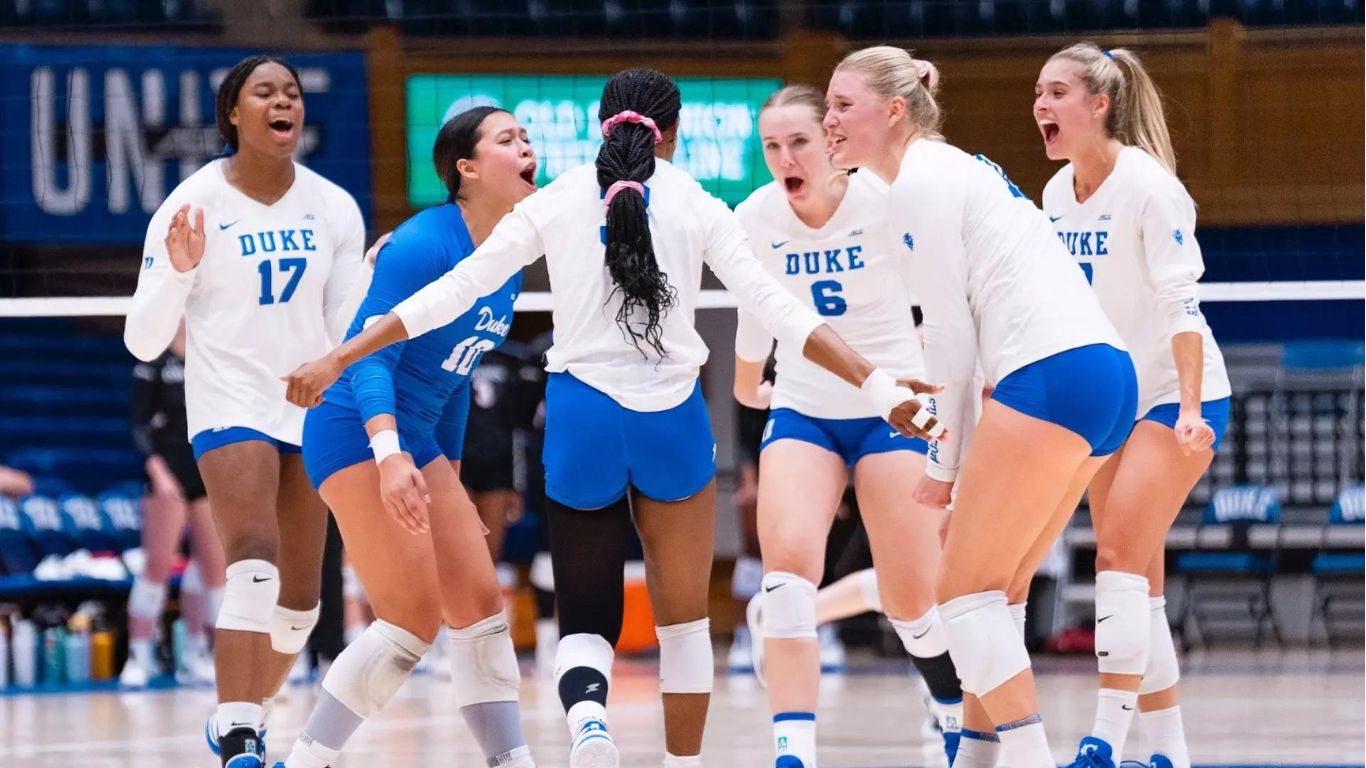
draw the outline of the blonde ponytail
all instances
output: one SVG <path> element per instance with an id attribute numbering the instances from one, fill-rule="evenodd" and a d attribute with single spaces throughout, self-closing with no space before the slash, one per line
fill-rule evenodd
<path id="1" fill-rule="evenodd" d="M 943 114 L 936 97 L 940 81 L 940 73 L 936 66 L 927 60 L 915 59 L 909 51 L 889 46 L 875 46 L 850 53 L 837 65 L 836 70 L 856 71 L 863 75 L 872 91 L 887 99 L 901 96 L 905 101 L 910 121 L 925 138 L 942 139 Z"/>
<path id="2" fill-rule="evenodd" d="M 1176 159 L 1160 94 L 1154 82 L 1135 53 L 1126 49 L 1103 50 L 1091 43 L 1080 43 L 1058 52 L 1050 60 L 1064 59 L 1079 64 L 1079 77 L 1092 95 L 1105 93 L 1110 100 L 1105 126 L 1108 135 L 1125 145 L 1141 148 L 1174 174 L 1176 170 Z"/>

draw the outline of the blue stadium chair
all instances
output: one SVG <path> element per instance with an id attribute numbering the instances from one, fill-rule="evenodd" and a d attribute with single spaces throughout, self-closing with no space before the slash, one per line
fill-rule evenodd
<path id="1" fill-rule="evenodd" d="M 101 513 L 98 504 L 90 497 L 80 494 L 65 494 L 59 501 L 61 513 L 68 528 L 72 533 L 77 548 L 94 552 L 111 551 L 117 548 L 114 538 L 107 526 L 107 520 Z"/>
<path id="2" fill-rule="evenodd" d="M 1197 527 L 1194 550 L 1177 556 L 1174 572 L 1184 577 L 1186 589 L 1178 624 L 1184 631 L 1187 626 L 1195 627 L 1201 643 L 1209 647 L 1209 634 L 1207 628 L 1212 618 L 1211 603 L 1244 604 L 1254 626 L 1254 644 L 1261 647 L 1268 624 L 1278 645 L 1283 642 L 1271 597 L 1271 584 L 1278 567 L 1282 539 L 1281 506 L 1277 491 L 1269 486 L 1248 485 L 1222 488 L 1214 494 Z M 1254 527 L 1271 527 L 1272 541 L 1269 547 L 1254 546 L 1250 538 Z"/>
<path id="3" fill-rule="evenodd" d="M 41 559 L 52 555 L 65 556 L 75 549 L 71 528 L 64 523 L 57 500 L 49 496 L 30 495 L 19 502 L 22 527 Z"/>
<path id="4" fill-rule="evenodd" d="M 116 491 L 110 491 L 100 495 L 97 500 L 101 515 L 105 518 L 105 527 L 114 542 L 116 550 L 123 552 L 140 546 L 141 514 L 139 496 Z"/>
<path id="5" fill-rule="evenodd" d="M 30 537 L 24 527 L 18 504 L 8 497 L 0 496 L 0 578 L 6 578 L 26 576 L 32 572 L 39 562 L 39 557 Z"/>
<path id="6" fill-rule="evenodd" d="M 1314 577 L 1313 615 L 1311 622 L 1311 640 L 1313 623 L 1322 622 L 1327 643 L 1332 646 L 1336 637 L 1335 624 L 1337 619 L 1347 616 L 1361 618 L 1366 602 L 1362 588 L 1363 579 L 1366 575 L 1366 556 L 1360 548 L 1354 547 L 1347 549 L 1333 541 L 1333 533 L 1354 527 L 1360 529 L 1366 519 L 1366 487 L 1358 485 L 1343 490 L 1331 508 L 1323 530 L 1320 550 L 1311 563 L 1310 570 Z M 1340 617 L 1334 608 L 1340 608 L 1345 601 L 1349 605 Z"/>

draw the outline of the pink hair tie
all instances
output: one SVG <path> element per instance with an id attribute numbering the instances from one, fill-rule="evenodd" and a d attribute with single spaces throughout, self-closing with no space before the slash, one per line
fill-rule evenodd
<path id="1" fill-rule="evenodd" d="M 655 145 L 662 142 L 662 134 L 653 120 L 634 111 L 627 110 L 619 113 L 602 122 L 601 131 L 604 138 L 609 137 L 612 129 L 620 123 L 633 123 L 645 126 L 653 133 Z"/>
<path id="2" fill-rule="evenodd" d="M 633 181 L 624 180 L 620 180 L 609 186 L 604 197 L 604 204 L 610 206 L 613 198 L 620 192 L 626 189 L 633 189 L 643 197 L 644 195 L 644 187 L 642 183 Z"/>

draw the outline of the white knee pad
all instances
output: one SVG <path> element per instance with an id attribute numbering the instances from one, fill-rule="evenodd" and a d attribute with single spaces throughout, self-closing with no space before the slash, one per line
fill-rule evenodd
<path id="1" fill-rule="evenodd" d="M 816 626 L 815 598 L 817 590 L 814 584 L 794 574 L 775 571 L 764 575 L 762 581 L 763 633 L 766 638 L 785 639 L 816 638 Z"/>
<path id="2" fill-rule="evenodd" d="M 660 689 L 662 693 L 690 694 L 709 693 L 713 690 L 714 662 L 709 619 L 705 618 L 693 622 L 655 627 L 660 649 Z"/>
<path id="3" fill-rule="evenodd" d="M 763 577 L 763 568 L 761 559 L 743 555 L 736 560 L 733 572 L 731 590 L 732 597 L 738 600 L 747 601 L 760 591 Z"/>
<path id="4" fill-rule="evenodd" d="M 1177 684 L 1180 678 L 1179 664 L 1166 611 L 1165 596 L 1149 597 L 1150 615 L 1150 645 L 1148 662 L 1139 690 L 1140 694 L 1155 693 L 1166 690 Z"/>
<path id="5" fill-rule="evenodd" d="M 909 654 L 916 657 L 928 659 L 940 656 L 948 650 L 948 638 L 937 606 L 932 606 L 925 614 L 918 618 L 910 621 L 891 619 L 891 623 Z"/>
<path id="6" fill-rule="evenodd" d="M 488 702 L 517 701 L 519 697 L 520 673 L 508 623 L 502 611 L 464 628 L 447 630 L 447 652 L 449 656 L 456 701 L 459 707 Z"/>
<path id="7" fill-rule="evenodd" d="M 364 602 L 368 600 L 363 586 L 352 565 L 348 563 L 342 567 L 342 575 L 343 585 L 342 592 L 344 598 Z"/>
<path id="8" fill-rule="evenodd" d="M 167 591 L 167 584 L 150 582 L 139 577 L 136 578 L 130 591 L 127 608 L 129 614 L 149 621 L 154 621 L 159 618 L 163 610 Z"/>
<path id="9" fill-rule="evenodd" d="M 296 655 L 302 651 L 319 617 L 320 605 L 316 605 L 311 609 L 304 611 L 295 610 L 280 606 L 275 607 L 272 618 L 271 637 L 273 650 L 284 655 Z"/>
<path id="10" fill-rule="evenodd" d="M 529 574 L 529 580 L 533 587 L 542 591 L 554 592 L 554 580 L 552 559 L 549 552 L 539 552 L 534 555 Z"/>
<path id="11" fill-rule="evenodd" d="M 880 591 L 876 573 L 874 569 L 870 568 L 859 572 L 856 576 L 861 593 L 866 604 L 870 610 L 880 613 L 884 612 L 880 596 Z"/>
<path id="12" fill-rule="evenodd" d="M 362 635 L 336 658 L 321 684 L 325 690 L 360 718 L 369 718 L 383 708 L 410 675 L 413 669 L 429 648 L 428 644 L 405 630 L 381 620 L 375 620 Z"/>
<path id="13" fill-rule="evenodd" d="M 223 600 L 215 626 L 219 629 L 270 634 L 272 627 L 272 618 L 279 595 L 279 578 L 277 566 L 262 560 L 242 560 L 227 566 Z"/>
<path id="14" fill-rule="evenodd" d="M 1030 667 L 1029 658 L 1022 639 L 1016 630 L 1006 603 L 1006 594 L 1000 590 L 961 596 L 940 605 L 939 610 L 948 637 L 950 654 L 959 675 L 963 690 L 981 697 Z"/>
<path id="15" fill-rule="evenodd" d="M 180 585 L 180 590 L 182 594 L 201 594 L 203 591 L 203 582 L 197 561 L 191 560 L 182 575 Z"/>
<path id="16" fill-rule="evenodd" d="M 555 677 L 557 681 L 569 670 L 580 667 L 586 667 L 596 670 L 610 680 L 614 657 L 614 647 L 601 635 L 585 633 L 577 633 L 561 637 L 557 643 L 555 663 Z"/>
<path id="17" fill-rule="evenodd" d="M 1146 669 L 1150 642 L 1150 611 L 1148 595 L 1148 580 L 1143 576 L 1115 571 L 1102 571 L 1096 575 L 1096 598 L 1095 650 L 1100 673 L 1131 675 L 1142 675 Z"/>

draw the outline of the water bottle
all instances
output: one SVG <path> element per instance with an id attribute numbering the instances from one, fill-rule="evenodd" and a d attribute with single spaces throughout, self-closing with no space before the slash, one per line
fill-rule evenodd
<path id="1" fill-rule="evenodd" d="M 7 630 L 0 628 L 0 693 L 9 687 L 9 647 Z"/>
<path id="2" fill-rule="evenodd" d="M 12 641 L 13 648 L 12 653 L 14 661 L 14 686 L 21 688 L 31 688 L 37 686 L 38 656 L 37 630 L 31 620 L 19 620 L 14 625 Z"/>
<path id="3" fill-rule="evenodd" d="M 43 634 L 43 683 L 50 686 L 61 685 L 66 681 L 65 648 L 65 629 L 59 625 L 45 630 Z"/>
<path id="4" fill-rule="evenodd" d="M 95 680 L 111 680 L 114 676 L 114 650 L 115 640 L 113 631 L 102 629 L 93 634 L 90 641 L 91 659 L 91 677 Z"/>
<path id="5" fill-rule="evenodd" d="M 89 636 L 86 623 L 81 616 L 73 617 L 64 645 L 66 676 L 69 683 L 76 684 L 87 683 L 90 679 L 90 655 Z"/>

